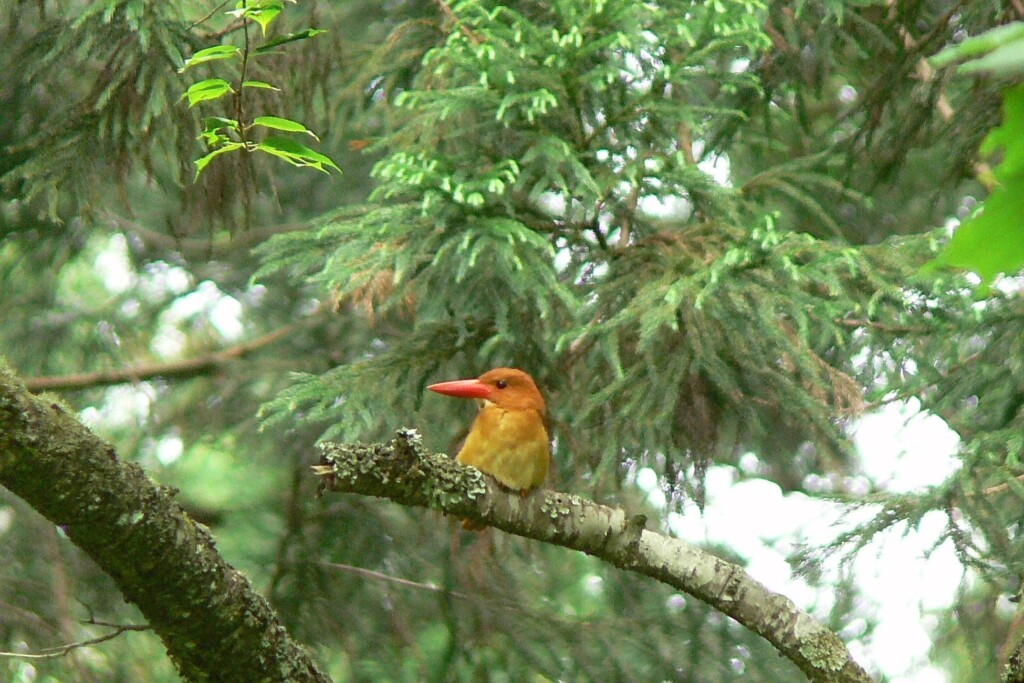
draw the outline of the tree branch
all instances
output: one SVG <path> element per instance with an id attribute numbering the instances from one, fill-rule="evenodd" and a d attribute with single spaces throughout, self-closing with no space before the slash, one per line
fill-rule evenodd
<path id="1" fill-rule="evenodd" d="M 0 652 L 0 657 L 5 658 L 38 659 L 47 659 L 65 656 L 74 650 L 99 644 L 113 639 L 126 632 L 133 631 L 147 631 L 153 629 L 147 624 L 136 625 L 132 624 L 123 625 L 111 624 L 98 624 L 115 629 L 107 634 L 90 639 L 66 644 L 45 649 L 36 653 Z"/>
<path id="2" fill-rule="evenodd" d="M 308 229 L 314 224 L 299 222 L 294 222 L 258 227 L 235 234 L 201 237 L 194 237 L 166 234 L 145 226 L 141 223 L 110 212 L 104 214 L 104 219 L 117 227 L 122 233 L 138 239 L 146 248 L 180 252 L 186 259 L 199 258 L 203 259 L 228 257 L 234 254 L 246 254 L 254 246 L 278 234 Z M 198 234 L 201 229 L 186 225 L 189 230 L 188 234 Z M 241 28 L 244 22 L 238 22 L 232 30 Z"/>
<path id="3" fill-rule="evenodd" d="M 213 538 L 172 500 L 172 491 L 154 484 L 137 465 L 120 462 L 111 446 L 90 432 L 59 405 L 32 395 L 4 364 L 0 363 L 0 482 L 56 525 L 112 578 L 127 600 L 136 604 L 154 631 L 159 635 L 184 679 L 194 681 L 221 681 L 227 683 L 277 680 L 330 683 L 308 652 L 292 640 L 265 599 L 254 591 L 250 583 L 215 551 Z"/>
<path id="4" fill-rule="evenodd" d="M 428 507 L 522 536 L 585 552 L 620 568 L 649 576 L 698 598 L 768 640 L 814 682 L 866 683 L 872 679 L 852 658 L 839 637 L 789 600 L 768 590 L 739 567 L 682 541 L 644 529 L 644 516 L 629 517 L 622 509 L 600 505 L 575 495 L 544 490 L 535 491 L 525 500 L 507 493 L 474 468 L 463 466 L 447 456 L 425 453 L 416 430 L 403 429 L 390 443 L 369 445 L 321 443 L 321 463 L 313 468 L 322 477 L 321 491 L 325 489 L 387 498 L 404 505 Z"/>
<path id="5" fill-rule="evenodd" d="M 288 325 L 258 338 L 217 351 L 196 357 L 167 362 L 145 363 L 126 368 L 89 372 L 60 376 L 45 376 L 26 379 L 24 384 L 30 392 L 85 389 L 94 387 L 149 380 L 157 377 L 170 378 L 189 378 L 210 374 L 229 362 L 239 359 L 290 334 L 303 323 L 299 322 Z"/>
<path id="6" fill-rule="evenodd" d="M 1020 639 L 1016 644 L 1008 660 L 1003 672 L 1002 680 L 1006 683 L 1024 683 L 1024 639 Z"/>
<path id="7" fill-rule="evenodd" d="M 840 326 L 852 328 L 869 328 L 880 331 L 897 335 L 910 334 L 925 334 L 934 333 L 934 327 L 929 327 L 925 325 L 896 325 L 863 319 L 836 318 L 833 322 Z"/>
<path id="8" fill-rule="evenodd" d="M 435 3 L 446 17 L 475 45 L 479 45 L 483 40 L 482 38 L 466 26 L 454 13 L 445 0 L 434 0 Z"/>

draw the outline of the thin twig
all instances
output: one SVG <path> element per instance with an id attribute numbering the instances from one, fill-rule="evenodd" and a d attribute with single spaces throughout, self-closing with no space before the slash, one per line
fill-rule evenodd
<path id="1" fill-rule="evenodd" d="M 1003 492 L 1009 490 L 1010 484 L 1007 482 L 1000 484 L 991 486 L 982 490 L 982 495 L 990 495 Z M 1024 474 L 1015 477 L 1015 480 L 1019 482 L 1024 482 Z"/>
<path id="2" fill-rule="evenodd" d="M 135 631 L 148 631 L 153 629 L 147 624 L 137 625 L 133 624 L 121 625 L 90 620 L 81 623 L 114 628 L 114 631 L 99 637 L 44 649 L 37 653 L 0 652 L 0 657 L 27 659 L 47 659 L 65 656 L 74 650 L 99 644 L 113 639 L 126 632 Z"/>
<path id="3" fill-rule="evenodd" d="M 684 123 L 679 125 L 677 143 L 683 153 L 686 164 L 690 166 L 696 165 L 696 160 L 694 152 L 693 139 L 692 131 L 689 125 Z"/>
<path id="4" fill-rule="evenodd" d="M 610 625 L 604 622 L 582 619 L 573 619 L 546 613 L 538 613 L 510 600 L 501 599 L 486 595 L 474 595 L 449 589 L 430 583 L 418 582 L 351 565 L 318 560 L 315 564 L 330 569 L 344 571 L 372 579 L 391 583 L 419 590 L 435 593 L 469 602 L 486 604 L 515 612 L 540 621 L 554 623 L 573 628 L 592 628 Z M 650 625 L 656 621 L 654 617 L 625 617 L 625 624 Z"/>
<path id="5" fill-rule="evenodd" d="M 874 321 L 859 319 L 840 318 L 834 320 L 835 324 L 846 327 L 859 328 L 864 327 L 895 334 L 926 334 L 935 330 L 922 325 L 893 325 Z"/>
<path id="6" fill-rule="evenodd" d="M 482 43 L 483 39 L 477 34 L 467 27 L 454 13 L 445 0 L 435 0 L 435 4 L 439 7 L 444 15 L 458 27 L 461 32 L 474 44 L 478 45 Z"/>
<path id="7" fill-rule="evenodd" d="M 53 526 L 46 536 L 46 548 L 49 555 L 49 562 L 52 569 L 51 585 L 53 600 L 58 616 L 59 633 L 64 640 L 71 640 L 74 635 L 74 621 L 70 613 L 69 604 L 69 596 L 70 592 L 65 564 L 61 551 L 57 527 Z"/>
<path id="8" fill-rule="evenodd" d="M 460 592 L 446 589 L 436 585 L 418 582 L 351 565 L 324 561 L 318 561 L 317 565 L 324 567 L 343 571 L 374 579 L 393 583 L 411 588 L 443 594 L 463 600 L 472 601 L 476 597 Z"/>
<path id="9" fill-rule="evenodd" d="M 216 6 L 206 15 L 200 19 L 194 22 L 187 27 L 187 30 L 190 30 L 212 18 L 215 14 L 230 2 L 230 0 L 225 0 Z"/>
<path id="10" fill-rule="evenodd" d="M 49 390 L 73 390 L 148 380 L 156 377 L 173 378 L 188 378 L 209 374 L 227 363 L 239 359 L 288 335 L 309 322 L 308 318 L 302 321 L 290 324 L 253 340 L 197 357 L 163 363 L 145 363 L 126 368 L 82 373 L 60 376 L 46 376 L 26 379 L 25 384 L 29 391 L 36 393 Z"/>
<path id="11" fill-rule="evenodd" d="M 247 17 L 243 17 L 243 35 L 244 43 L 241 56 L 241 62 L 238 89 L 234 96 L 235 116 L 239 126 L 238 132 L 242 142 L 248 146 L 248 141 L 246 135 L 247 130 L 245 122 L 244 104 L 243 100 L 244 94 L 244 84 L 247 79 L 248 64 L 251 46 L 250 45 L 249 26 L 250 22 Z M 242 9 L 247 11 L 247 0 L 242 0 Z"/>
<path id="12" fill-rule="evenodd" d="M 146 227 L 139 223 L 111 213 L 106 215 L 105 219 L 115 224 L 117 228 L 127 235 L 139 239 L 146 247 L 160 249 L 177 250 L 188 259 L 200 255 L 205 258 L 222 257 L 246 251 L 253 246 L 277 234 L 302 230 L 314 227 L 307 223 L 295 222 L 271 225 L 249 230 L 217 239 L 168 235 Z M 185 226 L 194 234 L 198 230 Z"/>
<path id="13" fill-rule="evenodd" d="M 217 31 L 211 33 L 199 34 L 202 39 L 210 41 L 218 41 L 228 34 L 233 33 L 245 27 L 247 22 L 244 20 L 233 22 L 233 23 Z"/>
<path id="14" fill-rule="evenodd" d="M 638 178 L 632 183 L 632 187 L 626 201 L 626 212 L 620 227 L 618 239 L 616 245 L 616 251 L 621 252 L 630 246 L 633 221 L 636 217 L 642 182 L 642 178 Z M 639 166 L 642 172 L 647 155 L 644 155 L 640 160 Z"/>

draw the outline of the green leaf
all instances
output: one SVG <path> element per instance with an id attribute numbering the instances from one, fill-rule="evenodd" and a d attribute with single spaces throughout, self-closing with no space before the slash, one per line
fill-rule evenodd
<path id="1" fill-rule="evenodd" d="M 1017 22 L 995 28 L 979 35 L 968 39 L 959 44 L 948 48 L 929 59 L 932 66 L 939 68 L 958 62 L 965 61 L 981 55 L 990 53 L 1003 46 L 1024 40 L 1024 22 Z"/>
<path id="2" fill-rule="evenodd" d="M 950 242 L 936 260 L 936 265 L 947 265 L 973 271 L 987 284 L 999 273 L 1014 274 L 1024 267 L 1024 187 L 1013 190 L 1000 186 L 984 202 L 981 212 L 963 223 L 955 232 Z"/>
<path id="3" fill-rule="evenodd" d="M 980 148 L 982 154 L 989 155 L 999 150 L 1003 150 L 1003 158 L 993 173 L 1000 182 L 1011 183 L 1018 174 L 1024 174 L 1024 86 L 1018 86 L 1003 92 L 1003 118 L 1001 124 L 988 133 Z"/>
<path id="4" fill-rule="evenodd" d="M 302 167 L 312 167 L 329 174 L 328 168 L 332 168 L 341 173 L 341 170 L 330 158 L 307 147 L 291 139 L 278 136 L 272 136 L 256 145 L 256 149 L 282 159 L 295 166 Z"/>
<path id="5" fill-rule="evenodd" d="M 1003 122 L 988 134 L 981 147 L 982 152 L 989 154 L 1002 149 L 1004 159 L 993 170 L 992 175 L 998 184 L 981 206 L 979 212 L 961 224 L 946 247 L 926 268 L 946 265 L 970 270 L 978 274 L 985 286 L 999 273 L 1015 274 L 1024 267 L 1024 86 L 1017 86 L 1004 92 Z"/>
<path id="6" fill-rule="evenodd" d="M 260 9 L 249 11 L 249 17 L 260 25 L 264 36 L 266 35 L 267 28 L 272 21 L 280 14 L 281 9 L 273 8 L 268 8 L 264 9 Z"/>
<path id="7" fill-rule="evenodd" d="M 211 131 L 218 130 L 222 128 L 229 128 L 237 131 L 240 127 L 237 120 L 218 116 L 203 117 L 204 130 Z"/>
<path id="8" fill-rule="evenodd" d="M 205 142 L 211 149 L 219 147 L 230 142 L 230 138 L 221 132 L 223 129 L 239 130 L 240 126 L 236 120 L 222 117 L 211 116 L 203 118 L 204 129 L 199 138 Z"/>
<path id="9" fill-rule="evenodd" d="M 319 140 L 315 134 L 300 123 L 289 119 L 273 116 L 260 116 L 255 118 L 252 125 L 260 126 L 290 132 L 306 133 L 315 139 Z"/>
<path id="10" fill-rule="evenodd" d="M 182 73 L 187 69 L 196 65 L 216 60 L 227 59 L 237 56 L 241 51 L 237 46 L 229 45 L 220 45 L 198 51 L 185 61 L 182 67 L 178 69 L 178 73 Z"/>
<path id="11" fill-rule="evenodd" d="M 260 0 L 255 2 L 241 1 L 237 3 L 236 9 L 226 13 L 238 18 L 254 21 L 260 25 L 264 36 L 268 26 L 281 12 L 284 6 L 282 0 Z"/>
<path id="12" fill-rule="evenodd" d="M 956 72 L 960 73 L 977 73 L 984 72 L 997 77 L 1005 77 L 1024 74 L 1024 38 L 1015 42 L 1004 45 L 981 57 L 970 61 L 960 66 Z"/>
<path id="13" fill-rule="evenodd" d="M 281 89 L 263 81 L 249 80 L 242 83 L 242 87 L 258 88 L 263 89 L 268 89 L 276 91 L 280 91 Z"/>
<path id="14" fill-rule="evenodd" d="M 189 87 L 181 99 L 188 98 L 190 108 L 201 102 L 216 99 L 228 93 L 233 91 L 229 83 L 223 79 L 217 78 L 213 78 L 198 82 Z"/>
<path id="15" fill-rule="evenodd" d="M 236 150 L 244 146 L 243 143 L 229 143 L 217 149 L 216 149 L 194 162 L 197 167 L 195 177 L 196 180 L 208 164 L 216 157 L 227 152 Z"/>
<path id="16" fill-rule="evenodd" d="M 308 39 L 327 31 L 323 30 L 311 28 L 303 31 L 288 34 L 269 41 L 264 44 L 255 50 L 255 54 L 265 54 L 273 51 L 274 47 L 291 42 Z"/>

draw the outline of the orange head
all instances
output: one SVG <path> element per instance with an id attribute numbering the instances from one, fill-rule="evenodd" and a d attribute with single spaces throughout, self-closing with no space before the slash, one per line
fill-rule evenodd
<path id="1" fill-rule="evenodd" d="M 450 381 L 427 386 L 429 390 L 453 397 L 482 399 L 506 410 L 535 410 L 543 415 L 546 410 L 545 402 L 533 379 L 523 371 L 511 368 L 496 368 L 485 373 L 476 379 Z"/>

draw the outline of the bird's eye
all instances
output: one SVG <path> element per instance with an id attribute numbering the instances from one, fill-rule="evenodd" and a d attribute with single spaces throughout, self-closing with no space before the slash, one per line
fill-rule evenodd
<path id="1" fill-rule="evenodd" d="M 507 381 L 505 380 L 498 380 L 496 383 L 496 387 L 499 389 L 503 389 L 507 387 L 508 385 Z"/>

